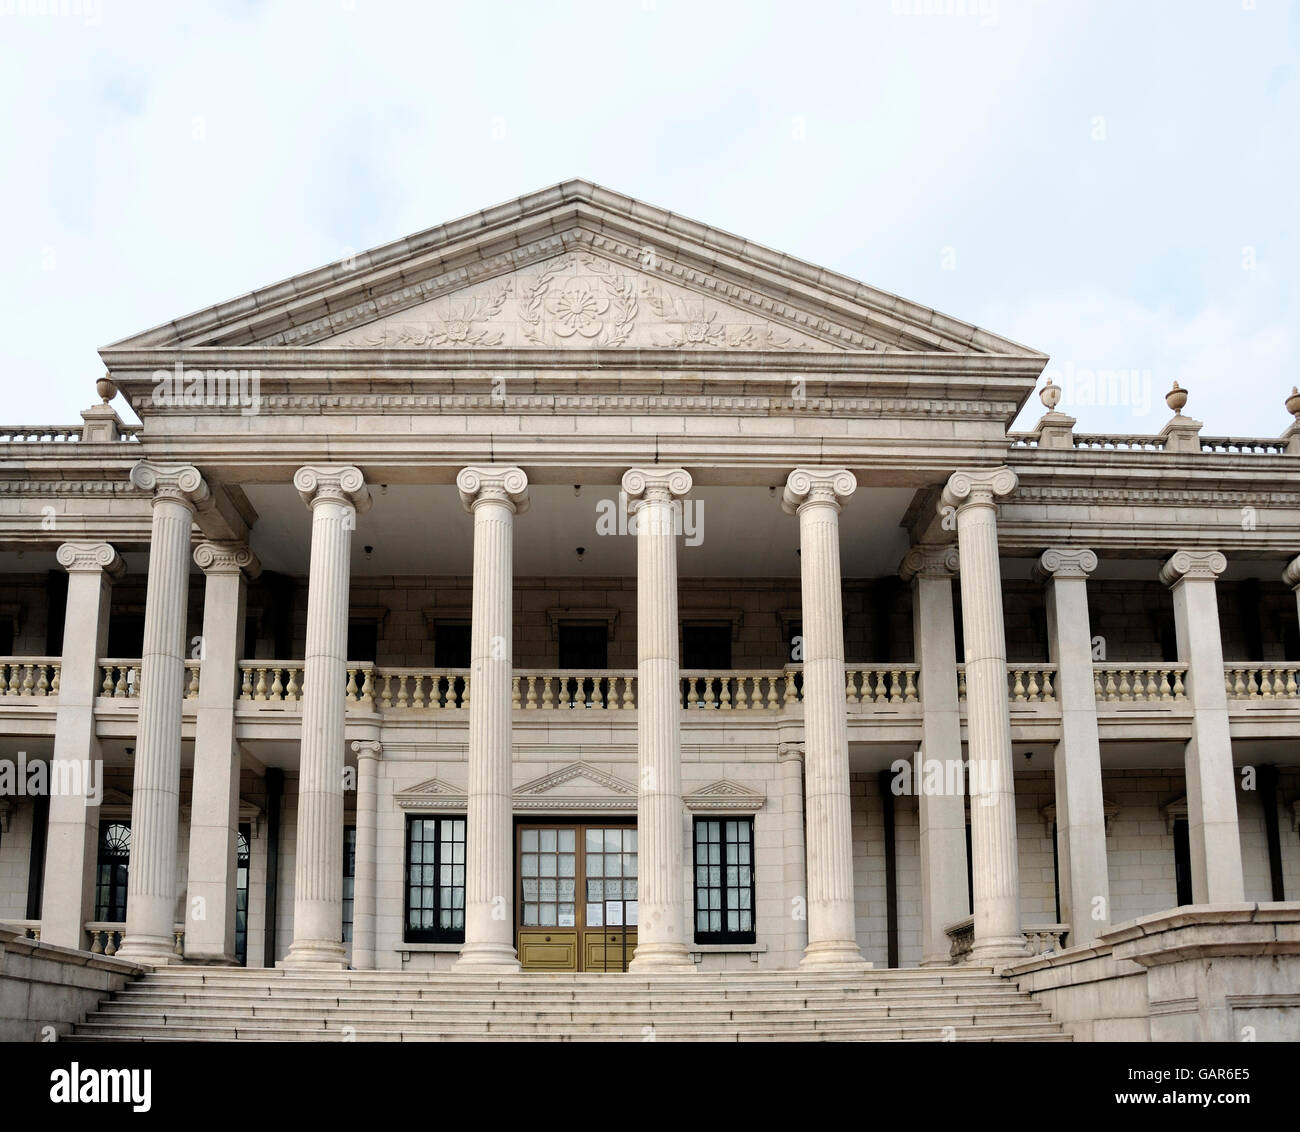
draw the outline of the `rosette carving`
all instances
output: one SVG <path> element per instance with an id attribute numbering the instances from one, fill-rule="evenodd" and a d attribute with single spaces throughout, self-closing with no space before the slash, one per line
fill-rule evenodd
<path id="1" fill-rule="evenodd" d="M 789 514 L 795 514 L 805 503 L 832 503 L 840 507 L 856 490 L 857 484 L 856 477 L 846 469 L 819 469 L 797 468 L 788 476 L 782 498 L 783 509 Z"/>
<path id="2" fill-rule="evenodd" d="M 479 501 L 492 500 L 511 504 L 516 513 L 522 514 L 528 510 L 530 502 L 527 492 L 528 484 L 527 476 L 520 467 L 506 465 L 472 466 L 464 468 L 457 474 L 456 484 L 463 506 L 470 512 Z"/>

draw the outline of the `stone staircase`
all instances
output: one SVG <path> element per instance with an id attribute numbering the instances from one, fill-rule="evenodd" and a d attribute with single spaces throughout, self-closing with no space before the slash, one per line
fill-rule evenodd
<path id="1" fill-rule="evenodd" d="M 892 1041 L 896 1040 L 1070 1041 L 1044 1007 L 988 970 L 978 968 L 874 970 L 854 975 L 789 971 L 704 973 L 648 978 L 633 975 L 523 974 L 509 976 L 357 971 L 307 973 L 257 969 L 177 967 L 150 972 L 100 1004 L 67 1041 L 344 1041 L 549 1040 L 572 1041 Z"/>

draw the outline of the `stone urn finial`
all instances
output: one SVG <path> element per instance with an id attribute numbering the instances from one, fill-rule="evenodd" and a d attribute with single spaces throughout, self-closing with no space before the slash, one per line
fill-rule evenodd
<path id="1" fill-rule="evenodd" d="M 108 404 L 118 394 L 118 389 L 115 383 L 107 373 L 105 376 L 99 379 L 96 383 L 96 389 L 104 404 Z"/>
<path id="2" fill-rule="evenodd" d="M 1040 399 L 1049 412 L 1055 411 L 1056 407 L 1060 401 L 1062 392 L 1060 387 L 1054 385 L 1051 377 L 1049 376 L 1044 387 L 1039 392 Z"/>
<path id="3" fill-rule="evenodd" d="M 1300 388 L 1293 386 L 1292 392 L 1285 402 L 1287 410 L 1300 422 Z"/>
<path id="4" fill-rule="evenodd" d="M 1188 392 L 1180 387 L 1177 381 L 1174 381 L 1172 389 L 1166 396 L 1166 403 L 1177 415 L 1181 415 L 1181 411 L 1186 404 L 1188 399 Z"/>

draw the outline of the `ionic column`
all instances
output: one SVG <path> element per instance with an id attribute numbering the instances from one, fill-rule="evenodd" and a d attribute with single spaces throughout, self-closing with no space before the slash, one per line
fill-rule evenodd
<path id="1" fill-rule="evenodd" d="M 803 747 L 791 744 L 782 744 L 778 752 L 781 789 L 783 830 L 782 847 L 787 913 L 791 926 L 787 934 L 789 953 L 802 953 L 807 944 L 807 892 L 805 842 L 803 763 Z"/>
<path id="2" fill-rule="evenodd" d="M 378 764 L 382 757 L 382 747 L 378 739 L 354 740 L 351 745 L 357 759 L 358 768 L 352 950 L 352 968 L 360 970 L 375 969 L 377 838 L 377 776 Z"/>
<path id="3" fill-rule="evenodd" d="M 681 529 L 679 498 L 691 491 L 692 478 L 684 469 L 632 468 L 621 478 L 637 533 L 638 766 L 638 944 L 628 969 L 640 972 L 695 970 L 686 946 L 687 908 L 683 871 L 678 620 L 676 532 Z"/>
<path id="4" fill-rule="evenodd" d="M 57 561 L 69 572 L 62 657 L 57 700 L 53 758 L 64 763 L 76 762 L 82 767 L 81 784 L 102 782 L 102 758 L 94 724 L 94 707 L 100 684 L 97 660 L 104 655 L 107 640 L 112 583 L 126 568 L 114 547 L 102 542 L 69 542 L 57 548 Z M 42 942 L 74 949 L 85 948 L 83 923 L 93 918 L 95 869 L 100 812 L 92 796 L 51 791 L 41 909 Z"/>
<path id="5" fill-rule="evenodd" d="M 179 790 L 191 530 L 196 507 L 209 499 L 208 489 L 197 469 L 187 465 L 164 465 L 143 461 L 131 468 L 131 484 L 153 493 L 152 516 L 131 821 L 132 837 L 125 936 L 118 953 L 123 958 L 158 964 L 174 962 L 173 939 L 179 811 Z"/>
<path id="6" fill-rule="evenodd" d="M 1018 480 L 1010 468 L 954 472 L 943 492 L 941 507 L 955 509 L 961 569 L 960 576 L 964 636 L 972 844 L 974 940 L 971 956 L 973 963 L 997 965 L 1028 953 L 1020 923 L 1016 825 L 1005 642 L 995 499 L 1014 490 Z"/>
<path id="7" fill-rule="evenodd" d="M 966 850 L 965 790 L 963 776 L 955 770 L 962 765 L 961 731 L 958 696 L 952 580 L 958 569 L 957 545 L 914 546 L 904 558 L 899 574 L 912 582 L 914 635 L 921 690 L 922 740 L 912 778 L 918 798 L 919 839 L 921 868 L 922 966 L 950 965 L 950 941 L 945 928 L 970 914 L 965 866 Z M 929 764 L 937 764 L 937 790 L 935 774 L 927 773 Z"/>
<path id="8" fill-rule="evenodd" d="M 342 968 L 346 962 L 342 940 L 343 791 L 346 667 L 351 541 L 358 513 L 369 509 L 372 501 L 361 471 L 353 466 L 303 466 L 294 475 L 293 484 L 312 513 L 312 528 L 302 710 L 295 864 L 293 940 L 283 966 Z"/>
<path id="9" fill-rule="evenodd" d="M 1297 613 L 1300 617 L 1300 556 L 1290 562 L 1283 572 L 1282 579 L 1292 589 L 1297 601 Z M 1300 422 L 1297 426 L 1297 435 L 1300 435 Z"/>
<path id="10" fill-rule="evenodd" d="M 838 518 L 842 503 L 856 491 L 856 478 L 846 469 L 800 469 L 790 473 L 783 494 L 783 510 L 799 517 L 804 658 L 803 687 L 805 742 L 805 798 L 808 910 L 808 942 L 800 966 L 821 968 L 866 967 L 856 940 L 845 683 L 840 554 Z"/>
<path id="11" fill-rule="evenodd" d="M 234 733 L 234 716 L 240 681 L 239 661 L 243 650 L 247 578 L 258 576 L 261 564 L 243 543 L 203 542 L 194 550 L 194 561 L 205 573 L 204 615 L 200 654 L 200 681 L 196 709 L 194 759 L 185 922 L 185 953 L 187 960 L 226 965 L 235 963 L 235 938 L 240 752 Z"/>
<path id="12" fill-rule="evenodd" d="M 1215 582 L 1226 567 L 1226 557 L 1218 551 L 1179 550 L 1162 567 L 1159 578 L 1172 589 L 1179 660 L 1187 665 L 1186 693 L 1193 712 L 1192 737 L 1184 751 L 1193 898 L 1194 904 L 1243 902 L 1244 886 L 1220 626 Z"/>
<path id="13" fill-rule="evenodd" d="M 1056 694 L 1061 709 L 1061 736 L 1054 753 L 1054 771 L 1058 862 L 1061 878 L 1061 917 L 1070 924 L 1069 945 L 1089 945 L 1111 923 L 1104 807 L 1086 579 L 1097 566 L 1097 556 L 1089 549 L 1049 549 L 1041 556 L 1036 569 L 1047 581 L 1047 617 L 1050 660 L 1057 665 Z"/>
<path id="14" fill-rule="evenodd" d="M 462 468 L 456 480 L 462 503 L 474 518 L 473 589 L 471 623 L 471 665 L 466 844 L 465 941 L 454 968 L 463 971 L 514 971 L 520 969 L 514 944 L 513 883 L 511 685 L 512 670 L 513 517 L 529 508 L 526 473 L 514 466 L 487 466 Z"/>

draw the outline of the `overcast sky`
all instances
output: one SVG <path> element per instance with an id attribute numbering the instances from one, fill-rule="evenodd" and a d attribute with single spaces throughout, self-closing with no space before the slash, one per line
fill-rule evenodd
<path id="1" fill-rule="evenodd" d="M 1282 401 L 1300 377 L 1296 264 L 1300 241 L 1300 5 L 1274 0 L 1071 3 L 1042 0 L 871 0 L 850 4 L 619 0 L 575 4 L 326 0 L 315 3 L 130 3 L 119 0 L 0 0 L 0 224 L 4 253 L 0 284 L 1 424 L 75 424 L 101 373 L 97 347 L 266 284 L 575 175 L 831 268 L 1045 351 L 1080 430 L 1158 431 L 1168 415 L 1162 396 L 1177 378 L 1208 435 L 1278 436 L 1289 421 Z M 1101 370 L 1127 374 L 1116 403 L 1092 404 L 1086 375 Z"/>

